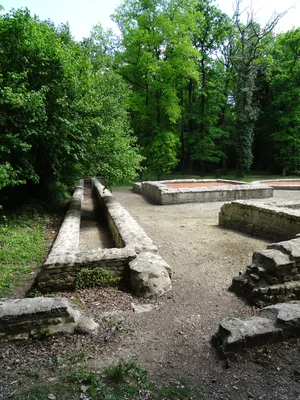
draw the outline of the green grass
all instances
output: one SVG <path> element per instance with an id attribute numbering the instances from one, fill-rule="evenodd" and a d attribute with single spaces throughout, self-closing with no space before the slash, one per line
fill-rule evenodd
<path id="1" fill-rule="evenodd" d="M 79 399 L 83 386 L 85 389 L 85 395 L 91 400 L 135 400 L 140 392 L 149 393 L 151 400 L 184 400 L 188 399 L 201 400 L 201 394 L 197 391 L 189 388 L 187 382 L 182 380 L 172 384 L 166 384 L 162 386 L 147 380 L 147 372 L 134 361 L 123 362 L 109 367 L 100 373 L 91 371 L 83 362 L 75 364 L 71 359 L 55 368 L 60 368 L 58 378 L 55 382 L 47 383 L 30 384 L 28 377 L 23 382 L 24 389 L 20 388 L 16 390 L 11 394 L 15 400 L 43 400 L 47 398 L 50 393 L 54 394 L 58 400 L 64 400 Z"/>
<path id="2" fill-rule="evenodd" d="M 29 274 L 39 267 L 43 260 L 47 252 L 47 239 L 45 231 L 45 226 L 49 223 L 50 219 L 49 215 L 36 212 L 33 210 L 28 210 L 15 213 L 11 212 L 7 214 L 2 212 L 0 218 L 0 298 L 8 295 L 14 287 L 22 285 L 24 276 Z"/>

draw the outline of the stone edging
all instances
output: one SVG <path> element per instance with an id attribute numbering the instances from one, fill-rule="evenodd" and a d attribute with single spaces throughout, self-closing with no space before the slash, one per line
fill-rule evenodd
<path id="1" fill-rule="evenodd" d="M 273 305 L 266 307 L 260 311 L 259 316 L 255 316 L 245 319 L 236 318 L 223 320 L 220 325 L 217 334 L 213 336 L 212 343 L 216 345 L 221 354 L 228 352 L 236 351 L 273 342 L 277 342 L 295 336 L 300 336 L 300 301 L 292 301 L 287 303 Z"/>
<path id="2" fill-rule="evenodd" d="M 27 339 L 30 337 L 37 338 L 61 334 L 85 333 L 84 334 L 96 332 L 99 326 L 93 319 L 84 315 L 78 310 L 70 305 L 67 299 L 63 298 L 37 297 L 36 298 L 16 299 L 0 301 L 0 338 L 7 338 L 13 340 Z"/>
<path id="3" fill-rule="evenodd" d="M 254 181 L 251 183 L 256 184 L 264 184 L 269 186 L 276 190 L 300 190 L 300 178 L 294 178 L 290 179 L 278 179 L 272 180 L 258 181 Z M 298 183 L 294 185 L 272 185 L 272 182 L 288 182 L 286 181 L 291 182 L 293 181 L 298 182 Z M 264 182 L 269 182 L 267 183 Z"/>
<path id="4" fill-rule="evenodd" d="M 300 206 L 300 202 L 291 202 L 281 203 L 280 205 L 256 204 L 252 202 L 242 201 L 234 201 L 236 202 L 227 203 L 223 205 L 219 214 L 219 225 L 222 226 L 239 230 L 265 238 L 270 239 L 283 240 L 290 239 L 300 232 L 300 210 L 295 207 Z"/>
<path id="5" fill-rule="evenodd" d="M 117 248 L 86 251 L 79 251 L 80 224 L 81 214 L 81 206 L 83 195 L 83 188 L 79 187 L 75 190 L 63 223 L 46 261 L 35 279 L 40 292 L 46 292 L 75 289 L 77 275 L 80 269 L 100 267 L 106 269 L 115 276 L 129 276 L 133 292 L 138 295 L 148 297 L 162 295 L 172 289 L 171 278 L 171 269 L 158 253 L 157 247 L 140 226 L 131 216 L 116 200 L 108 190 L 96 179 L 92 178 L 92 182 L 99 205 L 106 216 L 109 228 L 116 243 Z"/>
<path id="6" fill-rule="evenodd" d="M 135 252 L 137 257 L 129 263 L 129 273 L 131 288 L 136 295 L 146 297 L 161 296 L 172 289 L 172 285 L 171 280 L 172 272 L 170 267 L 162 257 L 158 253 L 158 248 L 146 234 L 142 228 L 128 212 L 125 208 L 120 205 L 109 191 L 97 180 L 93 178 L 93 184 L 95 188 L 97 198 L 99 202 L 104 210 L 112 235 L 118 246 L 126 246 L 124 248 Z"/>
<path id="7" fill-rule="evenodd" d="M 163 205 L 203 202 L 228 201 L 241 199 L 262 198 L 273 197 L 273 188 L 269 186 L 261 184 L 250 184 L 238 181 L 217 179 L 205 179 L 201 180 L 193 179 L 189 180 L 152 181 L 148 181 L 134 184 L 133 191 L 150 197 L 156 204 Z M 208 182 L 232 183 L 232 186 L 222 186 L 185 188 L 169 188 L 166 183 L 193 183 L 196 182 Z"/>

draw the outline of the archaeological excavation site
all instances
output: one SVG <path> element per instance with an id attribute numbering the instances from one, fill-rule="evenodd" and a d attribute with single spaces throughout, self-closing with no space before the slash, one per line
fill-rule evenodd
<path id="1" fill-rule="evenodd" d="M 20 298 L 0 299 L 0 330 L 2 343 L 27 343 L 28 349 L 39 341 L 63 339 L 66 347 L 75 340 L 88 341 L 92 349 L 101 342 L 101 357 L 94 349 L 93 362 L 99 364 L 102 358 L 117 361 L 130 355 L 151 370 L 150 354 L 162 365 L 170 363 L 173 373 L 184 373 L 192 379 L 197 368 L 205 368 L 209 381 L 217 374 L 222 386 L 231 375 L 231 368 L 215 372 L 216 365 L 232 365 L 232 357 L 251 359 L 268 346 L 270 353 L 299 339 L 300 332 L 300 181 L 274 181 L 249 183 L 221 180 L 177 180 L 134 183 L 132 189 L 117 188 L 111 191 L 95 178 L 84 178 L 74 191 L 62 222 L 46 258 L 35 277 L 33 287 L 37 294 L 34 298 Z M 79 286 L 86 275 L 96 282 L 91 289 Z M 243 369 L 234 372 L 242 380 L 250 378 Z M 112 283 L 113 293 L 100 287 L 104 281 L 106 289 Z M 239 361 L 232 369 L 239 368 L 243 361 Z M 209 394 L 213 390 L 208 384 L 206 390 Z"/>

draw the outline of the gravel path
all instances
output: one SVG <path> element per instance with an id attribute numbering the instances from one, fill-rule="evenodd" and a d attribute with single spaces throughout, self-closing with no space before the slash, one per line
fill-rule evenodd
<path id="1" fill-rule="evenodd" d="M 121 335 L 118 347 L 113 352 L 111 348 L 101 355 L 101 359 L 108 357 L 112 359 L 133 358 L 146 367 L 153 378 L 164 380 L 185 376 L 194 384 L 203 388 L 205 399 L 244 399 L 253 398 L 276 399 L 294 399 L 299 386 L 285 377 L 275 367 L 266 371 L 250 357 L 268 362 L 269 353 L 260 355 L 260 350 L 249 353 L 245 358 L 238 356 L 230 368 L 218 360 L 210 345 L 211 335 L 215 333 L 222 318 L 227 317 L 240 317 L 253 314 L 254 310 L 243 301 L 227 290 L 233 276 L 250 263 L 253 251 L 266 248 L 267 242 L 250 236 L 218 227 L 218 213 L 223 203 L 187 204 L 164 206 L 154 205 L 145 198 L 128 190 L 115 190 L 114 194 L 118 201 L 132 214 L 158 246 L 160 253 L 174 270 L 173 294 L 158 302 L 155 309 L 149 313 L 130 315 L 127 321 L 128 335 Z M 300 192 L 276 191 L 273 199 L 267 199 L 268 203 L 300 199 Z M 293 347 L 291 351 L 295 351 L 298 358 L 298 348 Z M 281 365 L 281 358 L 275 365 Z"/>

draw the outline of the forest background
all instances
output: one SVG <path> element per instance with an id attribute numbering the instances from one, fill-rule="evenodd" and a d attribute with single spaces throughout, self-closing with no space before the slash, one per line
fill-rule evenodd
<path id="1" fill-rule="evenodd" d="M 89 175 L 100 176 L 109 185 L 134 180 L 137 173 L 144 179 L 154 175 L 158 178 L 174 170 L 204 175 L 220 168 L 225 175 L 228 169 L 236 169 L 236 177 L 242 177 L 250 169 L 284 174 L 298 174 L 300 170 L 300 28 L 275 35 L 274 28 L 283 14 L 276 15 L 264 26 L 258 25 L 251 10 L 242 8 L 237 1 L 233 17 L 228 16 L 209 0 L 125 0 L 116 10 L 113 18 L 121 31 L 120 37 L 98 25 L 94 27 L 89 37 L 79 41 L 74 41 L 68 25 L 55 26 L 51 21 L 41 21 L 27 10 L 13 10 L 0 16 L 0 185 L 2 194 L 19 197 L 21 191 L 43 196 L 50 191 L 63 191 L 80 177 Z"/>

